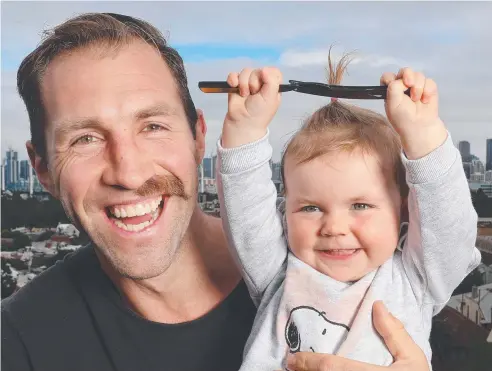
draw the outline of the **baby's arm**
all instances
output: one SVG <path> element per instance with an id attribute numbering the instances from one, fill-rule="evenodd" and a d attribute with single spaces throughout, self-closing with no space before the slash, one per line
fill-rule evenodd
<path id="1" fill-rule="evenodd" d="M 280 80 L 279 71 L 275 69 L 254 70 L 245 70 L 238 76 L 229 76 L 228 82 L 232 86 L 239 86 L 242 92 L 244 88 L 249 89 L 246 96 L 232 94 L 229 98 L 229 109 L 225 121 L 221 139 L 218 143 L 218 189 L 222 220 L 231 251 L 240 267 L 252 297 L 258 303 L 268 285 L 281 270 L 285 263 L 287 252 L 287 245 L 284 237 L 281 215 L 276 206 L 277 196 L 276 189 L 271 179 L 271 170 L 269 164 L 272 154 L 272 148 L 269 143 L 267 128 L 280 102 L 278 91 Z"/>
<path id="2" fill-rule="evenodd" d="M 285 262 L 287 251 L 287 247 L 283 232 L 281 214 L 276 208 L 277 192 L 271 177 L 271 171 L 269 162 L 273 150 L 269 143 L 268 134 L 258 141 L 238 148 L 224 149 L 218 143 L 218 190 L 221 209 L 221 215 L 228 240 L 233 254 L 242 270 L 243 276 L 254 299 L 259 300 L 268 285 L 278 273 Z"/>
<path id="3" fill-rule="evenodd" d="M 475 247 L 477 231 L 477 215 L 472 204 L 469 187 L 465 176 L 460 154 L 453 144 L 450 135 L 444 144 L 425 157 L 414 161 L 403 158 L 407 173 L 407 180 L 410 189 L 408 201 L 409 213 L 409 227 L 407 239 L 403 249 L 403 261 L 409 278 L 416 293 L 420 292 L 422 303 L 434 304 L 435 312 L 439 312 L 447 302 L 455 289 L 460 283 L 480 262 L 480 253 Z"/>
<path id="4" fill-rule="evenodd" d="M 438 114 L 438 92 L 436 83 L 422 74 L 405 67 L 396 75 L 388 73 L 383 75 L 381 82 L 388 86 L 386 112 L 391 123 L 400 136 L 405 154 L 401 157 L 406 168 L 407 180 L 410 189 L 408 201 L 409 213 L 409 230 L 406 242 L 403 248 L 403 263 L 415 293 L 422 303 L 434 305 L 434 313 L 439 312 L 449 299 L 454 290 L 470 271 L 476 267 L 480 260 L 480 253 L 475 247 L 477 231 L 477 215 L 472 204 L 469 188 L 461 161 L 461 157 Z M 411 98 L 403 94 L 407 88 L 411 88 Z"/>

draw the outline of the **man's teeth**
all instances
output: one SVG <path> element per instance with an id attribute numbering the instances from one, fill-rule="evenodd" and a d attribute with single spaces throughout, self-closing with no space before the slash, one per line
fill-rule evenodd
<path id="1" fill-rule="evenodd" d="M 114 221 L 115 225 L 122 229 L 129 231 L 136 232 L 140 231 L 147 227 L 155 222 L 159 215 L 159 211 L 155 210 L 152 215 L 152 219 L 139 224 L 126 224 L 121 221 L 122 220 L 115 219 Z"/>
<path id="2" fill-rule="evenodd" d="M 117 218 L 125 218 L 129 217 L 140 216 L 151 213 L 157 210 L 158 207 L 162 200 L 161 198 L 143 203 L 140 203 L 132 205 L 125 205 L 117 207 L 110 207 L 110 213 Z"/>

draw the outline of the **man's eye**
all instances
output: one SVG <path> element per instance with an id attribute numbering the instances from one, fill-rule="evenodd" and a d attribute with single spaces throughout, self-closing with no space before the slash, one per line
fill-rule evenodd
<path id="1" fill-rule="evenodd" d="M 366 210 L 372 208 L 372 205 L 361 203 L 356 203 L 352 205 L 352 208 L 355 210 Z"/>
<path id="2" fill-rule="evenodd" d="M 79 144 L 83 145 L 90 144 L 98 140 L 97 138 L 91 135 L 85 135 L 79 138 L 78 138 L 74 144 Z"/>
<path id="3" fill-rule="evenodd" d="M 318 207 L 310 205 L 306 206 L 305 206 L 301 208 L 301 211 L 306 212 L 316 212 L 321 210 Z"/>
<path id="4" fill-rule="evenodd" d="M 145 127 L 144 131 L 157 131 L 165 129 L 160 125 L 156 124 L 150 124 Z"/>

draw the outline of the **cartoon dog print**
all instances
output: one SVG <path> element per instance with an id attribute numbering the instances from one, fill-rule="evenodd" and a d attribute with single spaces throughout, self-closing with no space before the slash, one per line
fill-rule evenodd
<path id="1" fill-rule="evenodd" d="M 308 306 L 300 306 L 291 310 L 285 329 L 285 338 L 291 353 L 310 351 L 318 353 L 323 353 L 334 354 L 345 339 L 350 329 L 348 326 L 328 320 L 325 316 L 325 313 Z"/>

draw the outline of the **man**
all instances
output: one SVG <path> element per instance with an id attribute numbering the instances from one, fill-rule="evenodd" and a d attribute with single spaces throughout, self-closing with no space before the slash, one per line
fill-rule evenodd
<path id="1" fill-rule="evenodd" d="M 59 25 L 22 63 L 18 73 L 18 88 L 29 113 L 32 139 L 26 144 L 30 159 L 43 186 L 60 201 L 71 220 L 90 237 L 92 243 L 51 268 L 2 304 L 2 368 L 6 370 L 198 370 L 203 369 L 232 371 L 239 368 L 244 345 L 256 312 L 227 248 L 220 220 L 205 215 L 197 205 L 197 166 L 203 159 L 206 127 L 202 113 L 195 109 L 189 93 L 183 63 L 177 52 L 168 46 L 158 31 L 148 23 L 125 16 L 113 14 L 86 14 Z M 427 371 L 425 359 L 397 322 L 380 307 L 376 312 L 376 324 L 396 358 L 394 369 Z M 372 371 L 378 368 L 326 355 L 300 354 L 293 362 L 292 370 L 348 369 Z"/>

